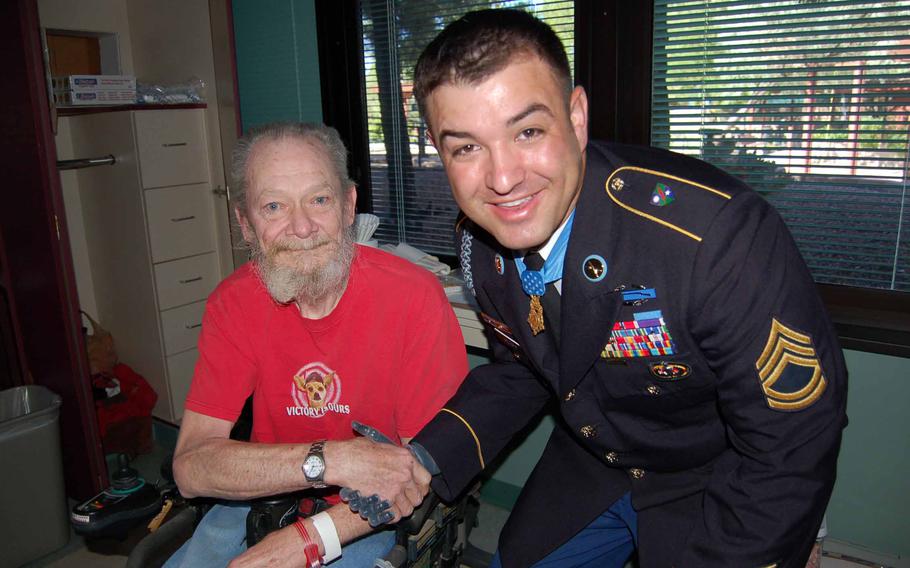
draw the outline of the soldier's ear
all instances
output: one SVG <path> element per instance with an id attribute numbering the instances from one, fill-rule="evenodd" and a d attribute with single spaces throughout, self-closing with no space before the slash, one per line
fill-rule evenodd
<path id="1" fill-rule="evenodd" d="M 582 86 L 576 86 L 573 90 L 570 96 L 569 107 L 569 117 L 581 150 L 584 151 L 586 147 L 588 139 L 588 103 L 586 93 Z"/>

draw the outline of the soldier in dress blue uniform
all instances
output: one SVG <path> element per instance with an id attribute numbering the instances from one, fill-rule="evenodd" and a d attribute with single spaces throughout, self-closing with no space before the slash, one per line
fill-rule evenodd
<path id="1" fill-rule="evenodd" d="M 495 361 L 472 371 L 456 395 L 416 438 L 440 468 L 432 487 L 445 498 L 455 498 L 550 401 L 557 401 L 557 425 L 502 533 L 496 566 L 621 566 L 636 548 L 641 567 L 801 567 L 806 563 L 830 496 L 845 416 L 846 370 L 837 339 L 812 279 L 784 223 L 774 209 L 744 183 L 703 162 L 662 150 L 588 141 L 586 92 L 572 85 L 564 47 L 549 27 L 522 11 L 496 10 L 471 13 L 447 27 L 425 50 L 415 70 L 416 95 L 465 219 L 458 226 L 462 269 L 488 327 Z"/>

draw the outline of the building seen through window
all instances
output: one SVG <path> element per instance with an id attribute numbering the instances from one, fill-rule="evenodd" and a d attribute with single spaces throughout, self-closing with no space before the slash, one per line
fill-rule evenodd
<path id="1" fill-rule="evenodd" d="M 785 218 L 817 282 L 887 290 L 910 291 L 910 196 L 908 192 L 908 158 L 910 139 L 910 1 L 850 2 L 796 0 L 713 2 L 655 0 L 651 130 L 651 144 L 702 158 L 745 180 L 775 206 Z"/>

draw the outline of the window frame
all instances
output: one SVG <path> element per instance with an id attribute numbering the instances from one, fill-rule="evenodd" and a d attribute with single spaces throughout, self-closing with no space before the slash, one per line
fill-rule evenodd
<path id="1" fill-rule="evenodd" d="M 370 160 L 366 124 L 365 91 L 360 72 L 363 62 L 361 13 L 359 0 L 343 0 L 336 2 L 315 2 L 315 9 L 323 118 L 324 123 L 337 129 L 349 152 L 349 175 L 357 184 L 356 210 L 361 213 L 373 213 L 372 194 L 369 167 Z"/>
<path id="2" fill-rule="evenodd" d="M 650 141 L 650 109 L 652 74 L 651 70 L 654 8 L 652 1 L 630 2 L 619 0 L 601 0 L 596 2 L 576 2 L 576 81 L 587 89 L 589 101 L 589 133 L 591 137 L 623 143 L 648 145 Z M 816 285 L 834 323 L 843 348 L 902 357 L 910 357 L 910 293 L 905 292 L 825 284 Z M 616 116 L 623 116 L 623 121 L 616 121 Z"/>
<path id="3" fill-rule="evenodd" d="M 654 6 L 652 1 L 597 0 L 575 2 L 575 82 L 585 87 L 589 101 L 589 136 L 593 138 L 623 143 L 648 145 L 650 141 L 651 63 Z M 316 8 L 324 121 L 338 129 L 351 151 L 351 170 L 355 180 L 359 180 L 357 210 L 369 213 L 372 209 L 368 170 L 369 161 L 363 91 L 359 70 L 362 63 L 362 54 L 359 1 L 348 0 L 340 2 L 316 2 Z M 818 284 L 819 291 L 833 320 L 843 348 L 910 358 L 910 293 L 905 292 L 823 284 Z M 441 259 L 455 265 L 456 258 L 454 253 Z"/>

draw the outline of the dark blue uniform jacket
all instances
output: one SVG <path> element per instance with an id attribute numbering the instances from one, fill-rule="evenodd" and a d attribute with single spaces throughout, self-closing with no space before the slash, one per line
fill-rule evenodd
<path id="1" fill-rule="evenodd" d="M 546 330 L 534 337 L 527 322 L 529 298 L 522 290 L 512 253 L 468 221 L 459 230 L 463 269 L 487 323 L 494 362 L 474 369 L 454 397 L 417 437 L 442 468 L 432 487 L 445 498 L 454 499 L 549 402 L 555 400 L 557 424 L 501 535 L 500 550 L 505 568 L 529 566 L 572 537 L 628 490 L 639 516 L 639 560 L 641 567 L 804 567 L 834 484 L 836 460 L 845 420 L 846 370 L 837 338 L 810 275 L 782 219 L 765 200 L 740 181 L 703 162 L 662 150 L 590 142 L 588 146 L 586 171 L 563 268 L 559 349 Z"/>

